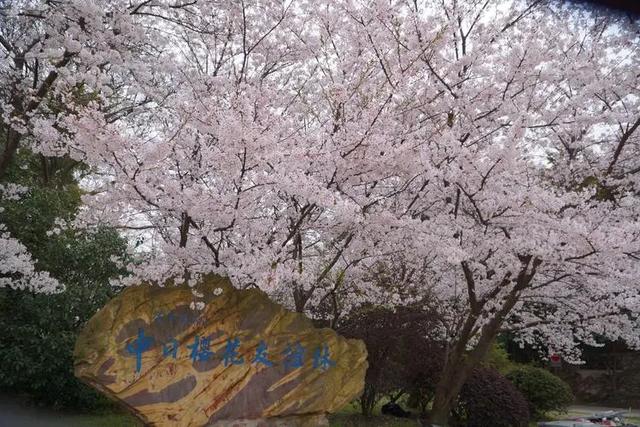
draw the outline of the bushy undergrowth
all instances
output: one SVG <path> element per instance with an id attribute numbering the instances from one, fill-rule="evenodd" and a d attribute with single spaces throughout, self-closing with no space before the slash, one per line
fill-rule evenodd
<path id="1" fill-rule="evenodd" d="M 459 397 L 459 402 L 454 414 L 456 420 L 461 426 L 474 427 L 527 427 L 529 420 L 529 413 L 527 399 L 514 385 L 496 370 L 489 368 L 480 368 L 475 370 L 463 387 Z"/>
<path id="2" fill-rule="evenodd" d="M 543 369 L 529 366 L 523 366 L 508 372 L 507 377 L 514 385 L 526 398 L 529 403 L 530 411 L 534 417 L 539 418 L 543 417 L 546 412 L 553 411 L 563 411 L 573 400 L 573 395 L 570 386 L 558 377 Z"/>

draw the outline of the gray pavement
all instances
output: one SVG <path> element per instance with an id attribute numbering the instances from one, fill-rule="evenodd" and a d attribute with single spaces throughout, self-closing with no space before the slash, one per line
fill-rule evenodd
<path id="1" fill-rule="evenodd" d="M 627 411 L 626 416 L 631 417 L 640 417 L 640 409 L 626 408 L 619 408 L 600 406 L 578 405 L 573 405 L 568 408 L 569 413 L 573 414 L 582 415 L 588 415 L 599 412 L 603 412 L 613 410 Z"/>
<path id="2" fill-rule="evenodd" d="M 0 427 L 64 427 L 69 426 L 67 422 L 54 412 L 38 408 L 31 407 L 23 405 L 17 401 L 3 396 L 0 400 Z"/>
<path id="3" fill-rule="evenodd" d="M 35 406 L 28 405 L 18 399 L 5 396 L 0 396 L 0 427 L 86 427 L 87 422 L 85 416 L 63 413 Z"/>

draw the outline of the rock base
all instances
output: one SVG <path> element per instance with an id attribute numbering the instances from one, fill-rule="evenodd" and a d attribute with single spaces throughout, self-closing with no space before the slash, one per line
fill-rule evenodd
<path id="1" fill-rule="evenodd" d="M 367 366 L 365 345 L 362 341 L 344 338 L 329 328 L 315 328 L 310 319 L 299 313 L 292 312 L 275 303 L 263 292 L 257 289 L 237 290 L 226 277 L 207 275 L 193 287 L 168 283 L 163 287 L 148 284 L 129 287 L 109 302 L 89 320 L 77 340 L 75 350 L 75 373 L 77 377 L 123 405 L 146 425 L 157 427 L 303 427 L 328 426 L 322 415 L 337 411 L 362 393 Z"/>
<path id="2" fill-rule="evenodd" d="M 276 417 L 250 420 L 222 420 L 206 426 L 208 427 L 328 427 L 329 423 L 327 419 L 324 415 L 313 415 L 309 416 Z"/>

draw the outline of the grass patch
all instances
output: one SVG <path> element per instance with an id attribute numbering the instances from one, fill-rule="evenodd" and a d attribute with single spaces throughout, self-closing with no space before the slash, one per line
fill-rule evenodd
<path id="1" fill-rule="evenodd" d="M 403 419 L 380 414 L 381 402 L 376 406 L 371 417 L 365 417 L 360 412 L 359 405 L 353 403 L 347 405 L 337 412 L 328 416 L 330 427 L 374 427 L 378 426 L 383 427 L 415 427 L 420 425 L 417 419 Z"/>
<path id="2" fill-rule="evenodd" d="M 365 417 L 359 413 L 358 409 L 351 405 L 348 405 L 336 414 L 332 414 L 328 416 L 330 427 L 415 427 L 420 425 L 416 419 L 401 419 L 380 414 L 379 410 L 371 417 Z M 71 415 L 66 417 L 66 422 L 69 427 L 142 427 L 142 424 L 135 418 L 127 414 L 113 413 L 103 413 L 91 415 Z"/>
<path id="3" fill-rule="evenodd" d="M 417 419 L 402 419 L 380 414 L 380 404 L 374 410 L 374 414 L 370 417 L 365 417 L 360 413 L 358 404 L 349 404 L 336 413 L 328 416 L 330 427 L 415 427 L 420 425 Z M 88 415 L 61 415 L 65 420 L 68 427 L 142 427 L 142 424 L 134 417 L 125 413 L 105 410 L 104 412 Z M 568 412 L 570 413 L 551 413 L 547 419 L 565 419 L 584 416 L 584 414 Z M 640 418 L 628 418 L 626 422 L 634 424 L 640 425 Z M 529 427 L 535 427 L 538 423 L 530 422 Z"/>
<path id="4" fill-rule="evenodd" d="M 86 415 L 69 417 L 68 424 L 69 427 L 142 427 L 142 425 L 135 417 L 125 414 L 101 414 L 99 415 Z"/>
<path id="5" fill-rule="evenodd" d="M 337 413 L 329 416 L 330 427 L 400 427 L 415 427 L 420 425 L 416 419 L 403 419 L 382 415 L 375 415 L 369 418 L 363 416 L 359 414 L 345 414 Z"/>

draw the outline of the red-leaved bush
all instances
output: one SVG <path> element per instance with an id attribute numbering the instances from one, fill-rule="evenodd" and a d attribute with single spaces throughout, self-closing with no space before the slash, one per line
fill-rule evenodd
<path id="1" fill-rule="evenodd" d="M 497 371 L 489 368 L 480 368 L 475 370 L 463 387 L 459 397 L 458 405 L 454 412 L 457 423 L 470 427 L 519 427 L 528 425 L 529 413 L 527 400 L 519 390 L 507 379 Z"/>

